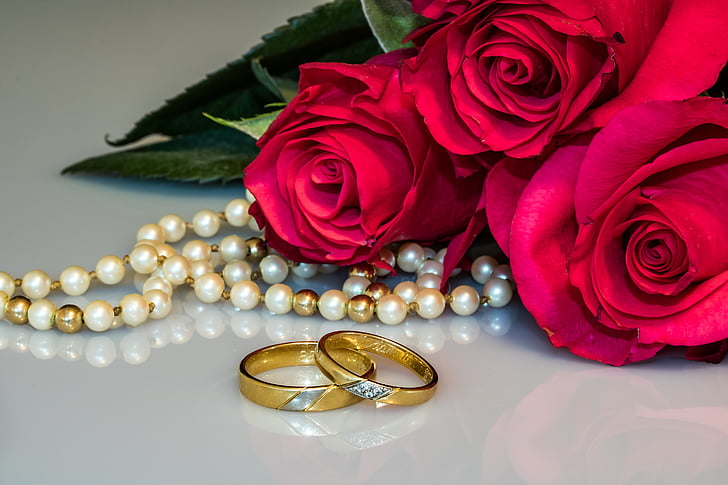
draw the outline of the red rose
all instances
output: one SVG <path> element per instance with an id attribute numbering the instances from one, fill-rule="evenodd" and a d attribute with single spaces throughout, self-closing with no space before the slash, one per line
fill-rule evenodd
<path id="1" fill-rule="evenodd" d="M 728 2 L 711 0 L 517 0 L 508 2 L 485 0 L 455 17 L 445 15 L 469 2 L 448 2 L 443 0 L 417 5 L 431 14 L 442 14 L 444 19 L 412 36 L 424 42 L 418 55 L 406 63 L 403 75 L 405 91 L 415 94 L 417 106 L 438 142 L 455 153 L 472 154 L 489 150 L 504 151 L 510 156 L 521 158 L 543 154 L 557 135 L 570 135 L 603 126 L 613 114 L 626 106 L 653 99 L 683 99 L 697 95 L 712 85 L 728 56 L 728 43 L 720 41 L 728 28 Z"/>
<path id="2" fill-rule="evenodd" d="M 481 172 L 464 179 L 455 178 L 454 167 L 460 157 L 449 153 L 434 142 L 414 107 L 412 98 L 401 92 L 397 68 L 383 65 L 355 65 L 316 63 L 301 66 L 300 93 L 279 116 L 260 140 L 261 153 L 245 172 L 245 183 L 258 200 L 252 211 L 266 228 L 266 236 L 273 247 L 293 260 L 347 264 L 376 259 L 384 244 L 403 240 L 434 241 L 447 239 L 463 232 L 475 214 L 483 190 L 485 173 Z M 479 214 L 480 225 L 471 229 L 469 234 L 482 228 L 485 214 Z"/>
<path id="3" fill-rule="evenodd" d="M 428 18 L 437 20 L 450 15 L 460 15 L 465 12 L 468 8 L 478 3 L 479 0 L 412 0 L 412 7 L 414 12 Z"/>
<path id="4" fill-rule="evenodd" d="M 530 179 L 528 167 L 509 158 L 494 167 L 488 179 L 486 193 L 491 229 L 503 248 L 510 253 L 513 272 L 523 302 L 556 346 L 565 346 L 578 355 L 616 365 L 649 358 L 665 345 L 700 346 L 728 339 L 728 219 L 728 107 L 723 99 L 697 98 L 682 102 L 651 102 L 625 109 L 594 137 L 590 145 L 576 143 L 557 150 Z M 710 354 L 708 347 L 692 353 L 693 357 Z M 523 189 L 519 198 L 510 192 L 514 187 Z"/>

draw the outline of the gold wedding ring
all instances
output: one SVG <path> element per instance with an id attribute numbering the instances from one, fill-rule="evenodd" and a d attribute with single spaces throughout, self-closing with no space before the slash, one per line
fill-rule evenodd
<path id="1" fill-rule="evenodd" d="M 241 362 L 239 368 L 239 382 L 240 392 L 248 399 L 258 404 L 271 408 L 290 411 L 320 411 L 336 409 L 354 404 L 363 398 L 334 384 L 307 386 L 292 386 L 275 384 L 256 378 L 258 374 L 274 369 L 291 366 L 315 365 L 317 342 L 291 342 L 269 346 L 250 353 Z M 375 372 L 375 365 L 372 359 L 365 354 L 347 349 L 340 349 L 335 355 L 336 359 L 362 376 L 373 377 Z"/>
<path id="2" fill-rule="evenodd" d="M 392 340 L 372 334 L 354 331 L 338 331 L 324 335 L 319 342 L 316 354 L 316 362 L 323 374 L 340 387 L 359 397 L 389 404 L 402 405 L 415 405 L 428 401 L 434 393 L 438 382 L 438 377 L 434 367 L 414 351 Z M 414 373 L 423 381 L 423 385 L 418 387 L 400 387 L 381 383 L 373 380 L 371 376 L 362 374 L 348 362 L 339 358 L 338 351 L 343 349 L 370 352 L 390 359 L 400 364 Z"/>

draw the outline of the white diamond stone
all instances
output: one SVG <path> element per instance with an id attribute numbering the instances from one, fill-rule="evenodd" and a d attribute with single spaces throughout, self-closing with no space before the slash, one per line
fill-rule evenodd
<path id="1" fill-rule="evenodd" d="M 369 381 L 361 381 L 344 388 L 348 391 L 362 398 L 373 400 L 377 400 L 385 397 L 389 395 L 394 391 L 392 388 L 374 383 Z"/>

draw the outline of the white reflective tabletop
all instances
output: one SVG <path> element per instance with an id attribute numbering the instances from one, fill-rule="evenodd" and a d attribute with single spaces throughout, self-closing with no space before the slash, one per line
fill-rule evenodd
<path id="1" fill-rule="evenodd" d="M 192 295 L 179 292 L 172 315 L 163 320 L 100 334 L 89 331 L 68 335 L 0 322 L 0 484 L 258 483 L 335 484 L 341 483 L 621 484 L 723 484 L 728 471 L 728 392 L 726 366 L 687 362 L 676 352 L 642 364 L 616 369 L 580 359 L 551 347 L 544 334 L 517 302 L 502 310 L 490 309 L 466 318 L 447 315 L 431 322 L 413 318 L 401 326 L 325 321 L 318 317 L 275 316 L 263 310 L 238 312 L 226 304 L 202 305 Z M 71 162 L 109 150 L 102 139 L 124 134 L 139 116 L 244 52 L 263 34 L 319 2 L 311 0 L 224 1 L 155 0 L 46 2 L 38 0 L 8 0 L 0 9 L 0 269 L 18 277 L 37 267 L 55 276 L 72 263 L 91 269 L 102 255 L 128 253 L 138 227 L 173 212 L 189 218 L 200 208 L 222 210 L 228 200 L 242 195 L 240 184 L 203 186 L 58 174 Z M 432 401 L 414 407 L 378 406 L 366 402 L 329 412 L 299 413 L 272 410 L 250 403 L 238 392 L 237 365 L 248 352 L 273 343 L 317 339 L 326 332 L 350 327 L 392 338 L 422 354 L 437 370 L 441 381 Z M 117 300 L 134 287 L 89 292 L 88 298 Z M 318 284 L 341 284 L 336 274 Z"/>

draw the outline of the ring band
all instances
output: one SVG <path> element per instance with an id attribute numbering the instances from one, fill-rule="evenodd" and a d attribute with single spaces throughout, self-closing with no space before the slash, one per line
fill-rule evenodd
<path id="1" fill-rule="evenodd" d="M 354 331 L 338 331 L 324 335 L 319 342 L 316 354 L 316 362 L 323 374 L 340 387 L 360 397 L 388 404 L 405 405 L 415 405 L 428 401 L 434 393 L 438 382 L 438 377 L 434 367 L 418 354 L 412 350 L 392 340 L 377 335 Z M 340 349 L 350 349 L 370 352 L 390 359 L 402 365 L 416 374 L 425 383 L 418 387 L 401 387 L 384 384 L 373 380 L 368 376 L 359 373 L 346 362 L 339 359 L 335 352 Z"/>
<path id="2" fill-rule="evenodd" d="M 248 399 L 258 404 L 271 408 L 289 411 L 321 411 L 335 409 L 358 403 L 361 398 L 335 385 L 293 386 L 276 384 L 264 381 L 255 377 L 257 374 L 277 368 L 304 365 L 315 365 L 317 342 L 291 342 L 269 346 L 250 353 L 241 362 L 239 368 L 239 382 L 240 392 Z M 372 359 L 365 354 L 347 349 L 340 349 L 335 357 L 364 376 L 373 376 L 375 372 L 375 365 Z"/>

